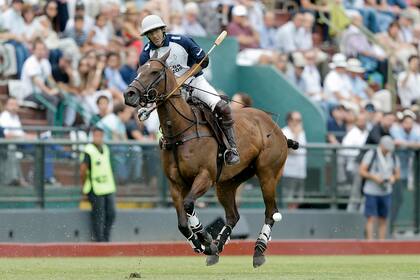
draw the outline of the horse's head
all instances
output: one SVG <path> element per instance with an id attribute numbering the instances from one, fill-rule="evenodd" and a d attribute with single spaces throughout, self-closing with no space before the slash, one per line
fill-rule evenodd
<path id="1" fill-rule="evenodd" d="M 150 61 L 139 67 L 137 77 L 133 80 L 124 93 L 125 104 L 134 107 L 140 106 L 141 107 L 146 107 L 165 99 L 167 92 L 168 74 L 172 73 L 166 64 L 166 59 L 169 57 L 170 51 L 169 51 L 159 59 L 157 57 L 157 50 L 153 57 L 148 60 Z"/>

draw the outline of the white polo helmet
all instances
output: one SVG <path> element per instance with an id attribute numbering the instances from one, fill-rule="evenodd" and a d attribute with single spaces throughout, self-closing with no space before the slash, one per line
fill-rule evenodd
<path id="1" fill-rule="evenodd" d="M 160 17 L 156 15 L 148 15 L 142 20 L 141 29 L 141 35 L 145 35 L 148 32 L 155 29 L 160 28 L 166 27 L 166 25 Z"/>

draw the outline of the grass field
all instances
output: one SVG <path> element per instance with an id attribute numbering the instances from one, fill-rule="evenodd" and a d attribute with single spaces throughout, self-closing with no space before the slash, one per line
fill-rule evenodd
<path id="1" fill-rule="evenodd" d="M 294 280 L 337 279 L 379 279 L 383 280 L 390 279 L 420 279 L 420 256 L 311 256 L 305 257 L 291 256 L 268 256 L 266 264 L 257 269 L 252 268 L 252 257 L 220 257 L 220 264 L 210 267 L 206 267 L 204 257 L 141 257 L 71 258 L 0 258 L 0 280 L 7 280 L 63 280 L 72 279 L 101 280 L 140 279 L 168 279 L 173 280 L 180 279 L 184 280 L 195 279 L 214 279 L 218 280 L 225 279 L 290 279 Z M 136 278 L 130 278 L 131 273 L 137 273 Z"/>

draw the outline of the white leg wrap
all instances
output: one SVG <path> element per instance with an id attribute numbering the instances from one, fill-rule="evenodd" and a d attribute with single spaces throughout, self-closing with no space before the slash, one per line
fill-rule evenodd
<path id="1" fill-rule="evenodd" d="M 264 241 L 266 244 L 270 239 L 271 241 L 271 226 L 267 224 L 264 224 L 261 231 L 259 236 L 258 239 L 260 239 Z"/>
<path id="2" fill-rule="evenodd" d="M 195 232 L 202 229 L 202 225 L 199 220 L 194 210 L 192 214 L 192 215 L 187 214 L 188 219 L 188 223 L 191 229 Z"/>

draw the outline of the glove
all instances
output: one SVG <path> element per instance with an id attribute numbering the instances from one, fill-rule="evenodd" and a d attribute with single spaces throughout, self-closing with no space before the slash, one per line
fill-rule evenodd
<path id="1" fill-rule="evenodd" d="M 140 108 L 138 111 L 138 118 L 140 121 L 144 121 L 148 119 L 150 115 L 153 110 L 150 110 L 146 108 Z"/>

